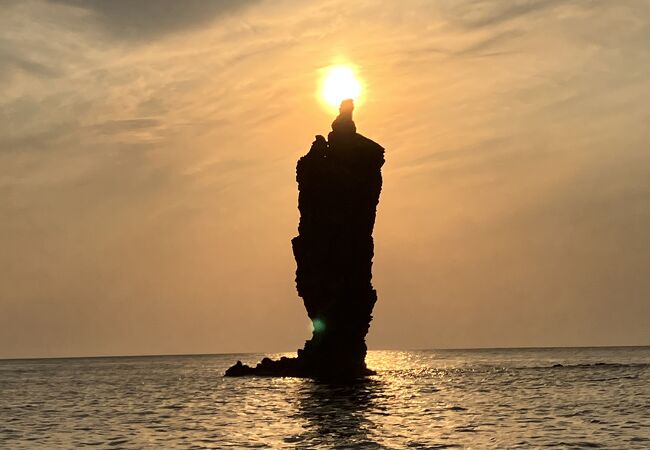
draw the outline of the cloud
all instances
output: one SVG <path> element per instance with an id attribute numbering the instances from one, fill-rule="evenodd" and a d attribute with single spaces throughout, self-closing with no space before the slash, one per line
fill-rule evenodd
<path id="1" fill-rule="evenodd" d="M 52 78 L 60 76 L 60 73 L 55 69 L 47 65 L 31 59 L 29 57 L 21 56 L 13 51 L 0 47 L 0 60 L 4 63 L 0 67 L 0 79 L 2 79 L 12 70 L 18 70 L 31 75 L 44 78 Z"/>
<path id="2" fill-rule="evenodd" d="M 468 28 L 479 28 L 499 25 L 505 22 L 536 14 L 556 7 L 560 4 L 567 4 L 568 2 L 560 0 L 516 0 L 505 2 L 494 0 L 484 0 L 473 2 L 454 2 L 450 12 L 454 22 Z"/>
<path id="3" fill-rule="evenodd" d="M 454 52 L 454 56 L 484 56 L 499 55 L 507 53 L 499 50 L 504 44 L 513 40 L 518 37 L 522 36 L 524 32 L 513 30 L 510 30 L 502 32 L 496 33 L 466 47 L 458 51 Z M 494 50 L 496 46 L 497 50 Z"/>
<path id="4" fill-rule="evenodd" d="M 135 119 L 130 119 L 110 120 L 93 126 L 101 133 L 110 134 L 128 131 L 153 128 L 163 125 L 160 120 L 149 118 L 137 118 Z"/>
<path id="5" fill-rule="evenodd" d="M 54 3 L 62 4 L 86 10 L 102 29 L 116 39 L 134 41 L 153 39 L 168 34 L 183 31 L 189 31 L 208 24 L 217 18 L 226 16 L 236 12 L 252 4 L 256 0 L 221 0 L 217 1 L 189 0 L 180 1 L 174 0 L 140 0 L 136 2 L 128 0 L 49 0 Z"/>

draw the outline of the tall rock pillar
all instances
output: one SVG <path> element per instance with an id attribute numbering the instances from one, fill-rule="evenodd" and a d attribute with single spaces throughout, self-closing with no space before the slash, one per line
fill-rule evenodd
<path id="1" fill-rule="evenodd" d="M 298 358 L 285 358 L 275 361 L 266 358 L 254 368 L 238 363 L 227 371 L 226 375 L 304 376 L 318 378 L 352 378 L 373 373 L 366 368 L 365 359 L 367 348 L 365 342 L 377 296 L 371 282 L 374 245 L 372 236 L 382 183 L 381 168 L 384 162 L 384 149 L 373 141 L 357 133 L 352 117 L 354 106 L 352 100 L 344 100 L 327 139 L 317 135 L 308 153 L 298 160 L 297 177 L 299 194 L 298 205 L 300 213 L 299 234 L 291 241 L 297 266 L 295 284 L 313 325 L 312 337 L 298 353 Z"/>
<path id="2" fill-rule="evenodd" d="M 365 364 L 366 347 L 365 340 L 377 295 L 371 283 L 374 246 L 372 235 L 382 182 L 381 169 L 384 162 L 384 151 L 381 146 L 357 133 L 352 117 L 353 103 L 349 99 L 341 104 L 340 113 L 333 123 L 327 141 L 321 136 L 317 136 L 309 152 L 298 161 L 297 168 L 300 219 L 299 235 L 291 241 L 297 265 L 296 282 L 298 293 L 302 298 L 309 317 L 313 324 L 313 335 L 299 354 L 299 359 L 303 358 L 310 371 L 335 376 L 339 374 L 364 374 L 367 370 Z"/>

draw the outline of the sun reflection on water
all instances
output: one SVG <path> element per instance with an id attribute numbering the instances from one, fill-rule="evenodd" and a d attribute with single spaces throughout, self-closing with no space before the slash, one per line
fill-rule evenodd
<path id="1" fill-rule="evenodd" d="M 119 448 L 328 448 L 534 448 L 555 446 L 560 435 L 566 447 L 647 448 L 647 415 L 645 406 L 650 400 L 650 349 L 633 350 L 607 349 L 517 349 L 511 350 L 369 351 L 367 362 L 378 374 L 353 384 L 326 384 L 306 379 L 253 377 L 223 378 L 223 373 L 237 358 L 250 365 L 265 355 L 255 354 L 86 359 L 37 362 L 31 361 L 0 361 L 2 400 L 0 423 L 12 423 L 0 433 L 0 448 L 74 448 L 90 445 Z M 296 356 L 292 353 L 271 357 Z"/>

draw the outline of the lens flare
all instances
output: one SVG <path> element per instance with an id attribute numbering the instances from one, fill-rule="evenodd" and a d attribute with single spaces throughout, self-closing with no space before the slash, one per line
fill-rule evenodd
<path id="1" fill-rule="evenodd" d="M 337 110 L 342 100 L 349 99 L 354 99 L 356 104 L 362 92 L 362 86 L 354 71 L 351 67 L 344 65 L 332 66 L 326 69 L 322 80 L 321 91 L 321 97 L 325 104 Z"/>
<path id="2" fill-rule="evenodd" d="M 320 319 L 317 318 L 312 321 L 312 331 L 316 333 L 320 333 L 324 331 L 325 329 L 325 323 Z"/>

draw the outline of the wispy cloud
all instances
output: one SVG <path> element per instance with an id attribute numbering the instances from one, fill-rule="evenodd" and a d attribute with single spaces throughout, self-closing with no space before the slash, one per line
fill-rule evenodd
<path id="1" fill-rule="evenodd" d="M 54 3 L 80 9 L 87 12 L 88 17 L 80 17 L 79 21 L 89 19 L 97 24 L 99 28 L 117 40 L 141 41 L 155 39 L 170 33 L 194 31 L 199 27 L 209 26 L 216 19 L 236 13 L 256 2 L 256 0 L 222 0 L 218 1 L 186 0 L 181 2 L 173 0 L 141 0 L 136 3 L 128 0 L 113 0 L 109 1 L 95 0 L 48 0 Z"/>
<path id="2" fill-rule="evenodd" d="M 44 78 L 49 79 L 58 77 L 61 74 L 53 68 L 47 65 L 22 56 L 6 49 L 0 48 L 0 60 L 2 60 L 3 64 L 0 68 L 0 79 L 4 78 L 9 75 L 9 70 L 17 70 L 25 72 L 28 75 L 33 75 Z"/>
<path id="3" fill-rule="evenodd" d="M 518 19 L 526 20 L 533 16 L 546 12 L 559 6 L 569 4 L 569 1 L 561 0 L 515 0 L 508 2 L 503 2 L 496 0 L 481 0 L 472 2 L 450 2 L 447 10 L 449 14 L 448 17 L 456 23 L 468 28 L 480 28 L 500 25 L 506 22 Z"/>

